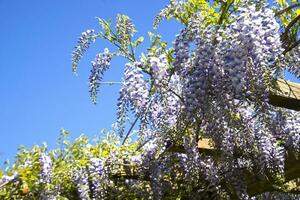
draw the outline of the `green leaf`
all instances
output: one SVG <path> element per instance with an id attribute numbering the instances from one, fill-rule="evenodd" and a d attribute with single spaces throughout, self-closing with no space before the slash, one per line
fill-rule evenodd
<path id="1" fill-rule="evenodd" d="M 142 37 L 140 37 L 136 40 L 133 42 L 133 46 L 136 47 L 137 47 L 141 44 L 143 43 L 144 39 L 144 37 L 140 36 Z"/>

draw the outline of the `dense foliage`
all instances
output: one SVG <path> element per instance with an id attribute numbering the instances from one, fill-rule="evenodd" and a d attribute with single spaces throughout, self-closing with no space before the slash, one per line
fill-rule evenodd
<path id="1" fill-rule="evenodd" d="M 171 0 L 170 4 L 155 17 L 154 28 L 158 27 L 161 20 L 173 18 L 180 22 L 183 26 L 174 39 L 173 45 L 166 44 L 158 34 L 150 33 L 151 46 L 140 57 L 136 56 L 136 50 L 143 41 L 143 37 L 135 37 L 136 28 L 128 16 L 118 14 L 115 25 L 110 21 L 98 19 L 102 32 L 88 30 L 82 34 L 72 55 L 72 70 L 76 72 L 79 61 L 91 44 L 99 38 L 106 39 L 116 46 L 116 51 L 105 50 L 97 55 L 92 64 L 89 87 L 92 100 L 96 104 L 96 97 L 104 74 L 114 56 L 122 56 L 129 60 L 125 65 L 117 112 L 118 120 L 106 138 L 91 144 L 85 136 L 79 137 L 73 144 L 66 140 L 67 132 L 63 130 L 59 142 L 60 148 L 53 150 L 36 146 L 29 150 L 21 148 L 15 163 L 7 169 L 0 180 L 0 196 L 5 199 L 183 199 L 294 199 L 296 195 L 285 193 L 285 161 L 287 154 L 300 154 L 300 115 L 296 111 L 275 107 L 269 104 L 269 91 L 277 89 L 275 80 L 282 77 L 286 69 L 300 78 L 299 62 L 300 42 L 299 34 L 300 18 L 299 1 L 267 1 L 235 0 L 225 1 L 185 0 L 181 1 Z M 267 178 L 272 187 L 265 191 L 253 191 L 248 187 L 248 179 L 252 176 L 260 177 L 258 181 Z M 213 152 L 207 153 L 198 149 L 198 141 L 203 138 L 209 138 L 214 148 Z M 136 141 L 130 142 L 130 136 L 134 131 L 139 135 Z M 132 124 L 127 127 L 130 116 L 134 118 Z M 271 192 L 278 189 L 279 193 Z"/>

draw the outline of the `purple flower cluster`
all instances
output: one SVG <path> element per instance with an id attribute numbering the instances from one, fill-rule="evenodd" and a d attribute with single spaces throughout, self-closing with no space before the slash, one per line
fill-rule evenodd
<path id="1" fill-rule="evenodd" d="M 282 59 L 282 63 L 283 67 L 287 68 L 287 70 L 294 74 L 296 77 L 300 79 L 300 69 L 299 65 L 300 61 L 300 46 L 293 49 L 285 55 Z"/>
<path id="2" fill-rule="evenodd" d="M 103 162 L 98 158 L 91 158 L 90 160 L 90 164 L 88 168 L 88 173 L 90 177 L 91 181 L 91 193 L 92 199 L 96 199 L 102 197 L 104 197 L 105 193 L 103 186 L 105 183 L 105 178 Z"/>
<path id="3" fill-rule="evenodd" d="M 92 61 L 92 68 L 91 73 L 89 79 L 89 85 L 90 90 L 89 90 L 93 103 L 96 103 L 97 93 L 98 93 L 99 83 L 98 81 L 101 81 L 103 77 L 104 72 L 110 67 L 110 63 L 112 55 L 111 54 L 107 48 L 105 48 L 103 53 L 101 53 L 97 54 L 95 59 L 96 60 Z"/>
<path id="4" fill-rule="evenodd" d="M 214 48 L 211 40 L 212 34 L 211 30 L 203 32 L 203 37 L 197 37 L 196 42 L 197 47 L 195 50 L 195 56 L 192 62 L 192 68 L 189 70 L 187 79 L 183 87 L 183 93 L 185 98 L 185 102 L 186 108 L 189 113 L 193 113 L 196 110 L 201 114 L 205 112 L 207 108 L 208 102 L 208 96 L 210 88 L 209 87 L 209 82 L 212 77 L 210 77 L 210 73 L 212 73 L 214 62 Z"/>
<path id="5" fill-rule="evenodd" d="M 286 118 L 286 123 L 284 127 L 284 133 L 286 145 L 287 149 L 292 150 L 296 150 L 294 151 L 300 152 L 300 114 L 296 112 L 288 111 Z"/>
<path id="6" fill-rule="evenodd" d="M 135 31 L 135 27 L 132 21 L 128 16 L 124 15 L 118 15 L 116 21 L 116 28 L 118 36 L 118 37 L 120 40 L 121 41 L 127 43 L 129 39 L 133 34 Z"/>
<path id="7" fill-rule="evenodd" d="M 154 28 L 157 28 L 162 20 L 164 19 L 168 19 L 169 17 L 173 15 L 177 12 L 183 11 L 183 9 L 184 1 L 170 0 L 170 4 L 165 7 L 165 8 L 161 10 L 159 14 L 155 17 L 154 22 Z"/>
<path id="8" fill-rule="evenodd" d="M 149 110 L 150 121 L 154 128 L 159 129 L 157 130 L 162 130 L 166 128 L 169 129 L 174 128 L 176 124 L 181 111 L 182 105 L 179 98 L 175 95 L 169 92 L 163 97 L 158 97 L 153 101 Z"/>
<path id="9" fill-rule="evenodd" d="M 176 69 L 181 76 L 185 76 L 190 69 L 189 69 L 191 65 L 190 60 L 190 43 L 189 45 L 190 40 L 188 34 L 188 30 L 186 29 L 182 29 L 184 30 L 181 30 L 180 34 L 177 35 L 173 45 L 174 47 L 174 54 L 175 56 L 173 64 L 174 69 Z"/>
<path id="10" fill-rule="evenodd" d="M 119 100 L 123 102 L 128 106 L 136 112 L 134 113 L 140 114 L 144 112 L 149 99 L 149 93 L 147 83 L 145 82 L 142 70 L 139 65 L 140 65 L 140 63 L 136 63 L 132 64 L 129 63 L 125 65 L 124 80 L 123 86 L 120 91 L 120 98 Z"/>
<path id="11" fill-rule="evenodd" d="M 236 17 L 236 22 L 230 25 L 227 33 L 236 38 L 232 46 L 239 49 L 234 50 L 238 55 L 235 59 L 239 58 L 239 66 L 245 66 L 234 70 L 234 73 L 240 74 L 239 78 L 241 86 L 244 87 L 243 93 L 249 90 L 250 81 L 255 79 L 256 85 L 256 93 L 262 95 L 262 100 L 267 99 L 266 87 L 264 82 L 265 78 L 264 75 L 266 69 L 272 72 L 273 70 L 273 65 L 283 51 L 280 39 L 279 26 L 274 17 L 274 13 L 271 9 L 267 8 L 257 11 L 255 5 L 251 5 L 240 9 L 240 13 L 238 17 Z M 232 68 L 232 64 L 227 67 Z M 248 59 L 251 61 L 247 63 Z"/>
<path id="12" fill-rule="evenodd" d="M 40 179 L 42 183 L 49 183 L 51 182 L 52 174 L 52 160 L 50 156 L 45 153 L 42 153 L 39 159 L 41 166 L 41 170 Z"/>
<path id="13" fill-rule="evenodd" d="M 151 74 L 154 81 L 154 84 L 158 87 L 166 87 L 168 82 L 169 75 L 167 71 L 168 67 L 168 62 L 165 54 L 163 54 L 158 57 L 154 56 L 150 56 L 148 59 L 149 65 L 150 63 Z"/>
<path id="14" fill-rule="evenodd" d="M 154 128 L 158 130 L 168 129 L 172 128 L 176 125 L 182 106 L 182 102 L 180 101 L 180 97 L 182 90 L 182 84 L 179 76 L 175 73 L 171 75 L 169 71 L 169 64 L 165 54 L 161 54 L 160 56 L 150 55 L 148 57 L 148 63 L 150 67 L 151 76 L 151 80 L 155 87 L 155 94 L 153 94 L 152 98 L 147 114 L 147 119 L 146 123 L 150 124 Z M 144 125 L 147 126 L 147 124 Z"/>
<path id="15" fill-rule="evenodd" d="M 283 51 L 282 46 L 280 39 L 279 25 L 274 17 L 274 13 L 271 9 L 267 8 L 263 8 L 260 10 L 256 10 L 256 5 L 252 5 L 245 8 L 240 8 L 240 13 L 236 20 L 238 20 L 230 26 L 231 31 L 233 31 L 233 34 L 238 34 L 238 38 L 243 46 L 241 47 L 248 52 L 248 56 L 252 58 L 255 66 L 260 65 L 267 66 L 265 65 L 271 66 L 278 57 Z"/>
<path id="16" fill-rule="evenodd" d="M 43 187 L 44 187 L 41 193 L 40 194 L 40 199 L 43 200 L 55 200 L 57 195 L 59 195 L 60 192 L 59 191 L 54 189 L 55 188 L 50 189 L 48 185 L 52 183 L 52 178 L 53 174 L 52 170 L 53 164 L 51 157 L 46 153 L 42 153 L 39 159 L 40 165 L 41 165 L 40 182 L 44 184 Z"/>
<path id="17" fill-rule="evenodd" d="M 88 180 L 88 174 L 86 170 L 84 169 L 80 169 L 77 173 L 76 171 L 75 179 L 78 195 L 80 199 L 85 200 L 90 200 L 90 190 Z"/>
<path id="18" fill-rule="evenodd" d="M 82 33 L 80 38 L 79 39 L 77 43 L 77 45 L 72 53 L 72 69 L 74 73 L 76 73 L 78 64 L 83 55 L 89 47 L 91 43 L 95 41 L 95 34 L 93 29 L 89 30 L 88 30 Z"/>

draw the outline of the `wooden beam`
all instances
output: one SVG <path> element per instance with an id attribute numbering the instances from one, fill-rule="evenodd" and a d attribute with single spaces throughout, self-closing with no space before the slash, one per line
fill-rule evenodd
<path id="1" fill-rule="evenodd" d="M 271 104 L 277 107 L 283 107 L 289 109 L 300 111 L 300 84 L 298 83 L 288 81 L 281 79 L 280 79 L 276 81 L 276 84 L 274 88 L 270 90 L 269 99 L 270 104 Z"/>

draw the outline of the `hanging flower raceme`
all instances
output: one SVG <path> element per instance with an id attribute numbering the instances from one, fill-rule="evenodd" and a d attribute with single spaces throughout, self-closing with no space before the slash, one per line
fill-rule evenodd
<path id="1" fill-rule="evenodd" d="M 90 160 L 90 164 L 88 167 L 88 172 L 90 179 L 90 183 L 91 195 L 92 199 L 104 198 L 106 194 L 107 191 L 106 190 L 107 182 L 109 181 L 106 173 L 104 168 L 103 161 L 98 158 L 91 158 Z"/>
<path id="2" fill-rule="evenodd" d="M 210 76 L 210 72 L 212 71 L 214 63 L 213 61 L 214 53 L 214 48 L 211 42 L 212 33 L 210 29 L 206 31 L 205 30 L 202 37 L 202 35 L 197 38 L 195 42 L 197 47 L 195 51 L 195 56 L 193 59 L 192 64 L 193 64 L 191 69 L 186 80 L 183 91 L 185 99 L 185 103 L 187 110 L 191 113 L 195 112 L 196 109 L 198 113 L 205 113 L 207 108 L 208 98 L 211 89 L 209 85 L 211 77 Z"/>
<path id="3" fill-rule="evenodd" d="M 300 46 L 299 46 L 286 53 L 285 56 L 281 58 L 281 65 L 285 68 L 290 72 L 294 74 L 299 80 L 300 78 L 300 65 L 299 67 L 300 59 Z"/>
<path id="4" fill-rule="evenodd" d="M 74 178 L 77 189 L 78 195 L 81 200 L 90 200 L 90 190 L 88 180 L 88 174 L 86 170 L 84 169 L 79 169 L 76 173 Z"/>
<path id="5" fill-rule="evenodd" d="M 183 106 L 181 101 L 180 98 L 171 92 L 167 92 L 164 96 L 158 96 L 153 100 L 149 109 L 149 117 L 150 117 L 149 121 L 152 126 L 152 128 L 154 128 L 158 130 L 166 130 L 174 128 L 176 126 L 181 113 L 181 110 Z"/>
<path id="6" fill-rule="evenodd" d="M 163 54 L 158 57 L 154 56 L 150 56 L 148 59 L 149 65 L 150 63 L 151 74 L 154 81 L 154 84 L 158 87 L 167 87 L 169 75 L 168 71 L 168 62 L 165 54 Z"/>
<path id="7" fill-rule="evenodd" d="M 275 61 L 279 59 L 280 55 L 283 51 L 280 39 L 279 26 L 274 17 L 274 12 L 268 8 L 264 8 L 261 10 L 256 10 L 255 4 L 241 9 L 239 15 L 234 17 L 236 21 L 230 25 L 226 30 L 226 34 L 229 35 L 231 40 L 228 46 L 226 46 L 229 50 L 225 57 L 226 70 L 229 71 L 229 75 L 232 80 L 232 84 L 235 84 L 237 89 L 241 88 L 242 93 L 245 94 L 250 90 L 249 86 L 251 85 L 250 79 L 255 85 L 255 91 L 253 95 L 255 95 L 263 101 L 268 100 L 268 95 L 265 81 L 266 81 L 265 73 L 271 74 L 275 71 L 274 66 Z M 233 75 L 235 72 L 236 76 Z"/>
<path id="8" fill-rule="evenodd" d="M 279 25 L 276 21 L 274 12 L 269 8 L 264 7 L 260 10 L 256 10 L 256 5 L 252 5 L 245 8 L 241 8 L 240 13 L 236 19 L 236 23 L 231 24 L 230 30 L 233 31 L 232 34 L 238 34 L 238 38 L 243 44 L 242 48 L 248 51 L 248 56 L 252 58 L 255 66 L 260 65 L 271 67 L 274 62 L 283 51 L 282 46 L 280 39 Z"/>
<path id="9" fill-rule="evenodd" d="M 149 117 L 150 117 L 149 121 L 151 125 L 155 128 L 160 129 L 165 128 L 169 129 L 174 127 L 180 114 L 180 110 L 182 106 L 182 103 L 180 99 L 182 85 L 181 87 L 181 80 L 179 80 L 179 77 L 176 73 L 171 76 L 168 70 L 168 62 L 165 54 L 163 54 L 158 57 L 154 56 L 149 56 L 148 60 L 150 67 L 152 80 L 156 88 L 156 92 L 152 101 L 149 108 Z"/>
<path id="10" fill-rule="evenodd" d="M 125 66 L 123 81 L 123 85 L 120 90 L 120 95 L 118 99 L 117 118 L 116 129 L 118 133 L 119 131 L 120 136 L 123 136 L 124 128 L 127 117 L 127 113 L 128 109 L 134 111 L 135 116 L 146 115 L 145 111 L 147 110 L 147 106 L 149 99 L 149 91 L 148 86 L 144 79 L 144 76 L 142 71 L 140 62 L 133 63 L 135 64 L 127 63 Z"/>
<path id="11" fill-rule="evenodd" d="M 288 111 L 287 115 L 286 116 L 286 123 L 284 127 L 284 131 L 283 138 L 285 138 L 285 145 L 288 150 L 294 150 L 298 152 L 300 152 L 300 114 L 297 112 L 292 111 Z"/>
<path id="12" fill-rule="evenodd" d="M 173 64 L 174 69 L 177 71 L 179 75 L 183 77 L 183 76 L 187 75 L 187 73 L 190 69 L 191 65 L 190 60 L 190 39 L 188 35 L 188 30 L 186 29 L 182 29 L 180 33 L 180 34 L 177 35 L 175 40 L 173 44 L 174 48 L 174 56 L 175 56 Z"/>
<path id="13" fill-rule="evenodd" d="M 147 84 L 144 79 L 143 73 L 142 72 L 142 68 L 141 70 L 140 65 L 141 63 L 136 62 L 138 63 L 131 64 L 129 63 L 125 65 L 124 80 L 123 86 L 120 91 L 120 101 L 125 101 L 127 106 L 128 106 L 135 111 L 136 114 L 140 114 L 146 111 L 146 106 L 149 99 L 149 92 Z"/>
<path id="14" fill-rule="evenodd" d="M 40 181 L 43 185 L 44 188 L 43 189 L 40 194 L 40 199 L 43 200 L 55 200 L 56 198 L 56 196 L 58 196 L 60 192 L 57 190 L 56 190 L 53 188 L 50 189 L 49 187 L 52 182 L 53 172 L 53 162 L 51 158 L 47 153 L 43 152 L 40 157 L 39 160 L 41 166 Z"/>
<path id="15" fill-rule="evenodd" d="M 116 26 L 117 33 L 118 35 L 119 40 L 120 38 L 121 43 L 127 44 L 135 31 L 135 27 L 132 21 L 128 16 L 124 15 L 117 15 Z"/>
<path id="16" fill-rule="evenodd" d="M 50 156 L 45 153 L 42 153 L 39 159 L 39 160 L 41 164 L 41 170 L 40 179 L 42 183 L 49 183 L 51 182 L 52 174 L 52 160 Z"/>
<path id="17" fill-rule="evenodd" d="M 89 90 L 93 103 L 96 103 L 99 86 L 99 81 L 101 81 L 103 77 L 104 72 L 110 67 L 110 63 L 112 56 L 108 49 L 106 48 L 105 48 L 103 53 L 101 53 L 97 54 L 95 59 L 96 60 L 92 61 L 92 68 L 91 73 L 89 79 L 89 86 L 90 90 Z"/>
<path id="18" fill-rule="evenodd" d="M 72 53 L 72 69 L 74 73 L 76 73 L 78 64 L 83 55 L 86 51 L 89 48 L 90 44 L 94 42 L 96 37 L 95 34 L 95 30 L 94 32 L 93 28 L 82 33 L 80 38 L 79 39 L 77 43 L 77 45 Z"/>

